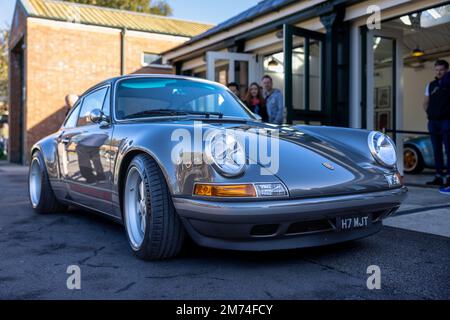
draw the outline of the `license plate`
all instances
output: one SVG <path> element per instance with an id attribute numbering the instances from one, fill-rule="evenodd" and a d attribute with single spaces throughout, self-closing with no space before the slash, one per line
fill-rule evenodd
<path id="1" fill-rule="evenodd" d="M 356 229 L 360 229 L 369 227 L 371 224 L 371 218 L 368 214 L 367 216 L 357 216 L 343 217 L 339 219 L 338 220 L 338 226 L 341 230 L 346 231 Z"/>

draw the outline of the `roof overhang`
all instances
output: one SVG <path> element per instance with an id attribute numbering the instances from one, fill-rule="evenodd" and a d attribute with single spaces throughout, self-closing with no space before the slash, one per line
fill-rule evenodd
<path id="1" fill-rule="evenodd" d="M 364 25 L 370 12 L 367 11 L 368 5 L 373 4 L 370 0 L 333 0 L 329 1 L 311 0 L 312 1 L 290 2 L 275 12 L 268 13 L 251 21 L 245 21 L 227 30 L 223 30 L 216 34 L 211 34 L 206 37 L 198 36 L 181 45 L 163 53 L 164 60 L 173 64 L 179 62 L 201 57 L 208 51 L 219 51 L 227 48 L 238 47 L 242 43 L 281 29 L 284 24 L 290 24 L 299 25 L 304 21 L 319 17 L 328 13 L 338 7 L 346 6 L 346 11 L 344 21 L 351 21 L 356 25 Z M 377 4 L 383 12 L 383 20 L 389 19 L 424 7 L 432 7 L 450 1 L 434 0 L 413 1 L 409 0 L 380 0 Z"/>
<path id="2" fill-rule="evenodd" d="M 206 51 L 216 51 L 221 49 L 238 45 L 240 42 L 248 40 L 272 31 L 281 29 L 284 23 L 292 23 L 317 17 L 319 11 L 322 10 L 331 2 L 335 5 L 346 2 L 350 2 L 354 3 L 359 1 L 354 1 L 336 0 L 332 1 L 318 0 L 312 0 L 308 1 L 290 1 L 282 6 L 276 11 L 270 12 L 249 21 L 245 21 L 229 29 L 223 30 L 214 34 L 209 34 L 205 37 L 201 35 L 179 46 L 167 51 L 163 54 L 165 61 L 173 63 L 183 60 L 194 58 L 200 56 Z"/>

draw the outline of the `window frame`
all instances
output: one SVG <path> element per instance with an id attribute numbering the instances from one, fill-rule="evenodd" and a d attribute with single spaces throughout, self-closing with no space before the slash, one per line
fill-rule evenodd
<path id="1" fill-rule="evenodd" d="M 147 52 L 143 51 L 141 55 L 141 64 L 143 67 L 156 66 L 164 66 L 163 64 L 153 63 L 146 63 L 145 60 L 145 56 L 148 55 L 152 55 L 160 57 L 154 61 L 156 61 L 160 59 L 162 59 L 162 55 L 160 54 L 149 52 Z"/>
<path id="2" fill-rule="evenodd" d="M 148 67 L 155 68 L 172 70 L 173 68 L 173 66 L 169 64 L 165 64 L 161 63 L 162 64 L 155 63 L 151 63 L 149 64 L 145 63 L 145 54 L 158 56 L 161 57 L 157 60 L 162 59 L 163 55 L 161 54 L 154 53 L 150 52 L 142 52 L 141 57 L 141 65 L 143 68 Z"/>
<path id="3" fill-rule="evenodd" d="M 81 109 L 82 103 L 84 98 L 82 97 L 78 99 L 78 100 L 74 106 L 69 112 L 65 119 L 61 128 L 64 129 L 70 129 L 77 128 L 78 120 Z M 76 125 L 72 127 L 68 127 L 67 124 L 67 123 L 74 112 L 78 112 L 76 119 L 77 119 L 75 124 Z"/>
<path id="4" fill-rule="evenodd" d="M 111 119 L 112 119 L 112 88 L 109 84 L 108 87 L 107 85 L 108 89 L 103 102 L 102 108 L 102 112 L 104 113 L 105 103 L 109 100 L 108 103 L 108 109 L 109 114 L 104 114 L 107 116 Z M 108 98 L 109 95 L 109 99 Z"/>

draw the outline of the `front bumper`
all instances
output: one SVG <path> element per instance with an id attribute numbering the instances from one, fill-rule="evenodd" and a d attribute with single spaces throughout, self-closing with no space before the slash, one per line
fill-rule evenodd
<path id="1" fill-rule="evenodd" d="M 407 187 L 385 191 L 342 196 L 283 200 L 240 202 L 215 202 L 189 198 L 174 198 L 174 205 L 185 226 L 186 230 L 197 244 L 207 247 L 236 250 L 263 251 L 320 246 L 353 240 L 369 236 L 381 230 L 383 219 L 396 212 L 407 195 Z M 339 225 L 341 217 L 356 216 L 364 216 L 369 215 L 371 221 L 369 227 L 347 231 L 342 231 Z"/>

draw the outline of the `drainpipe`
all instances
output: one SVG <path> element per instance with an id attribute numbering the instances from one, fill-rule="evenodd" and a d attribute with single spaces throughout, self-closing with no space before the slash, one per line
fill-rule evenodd
<path id="1" fill-rule="evenodd" d="M 124 27 L 121 32 L 121 53 L 120 62 L 121 60 L 120 67 L 120 73 L 122 76 L 125 75 L 125 62 L 126 54 L 125 49 L 126 51 L 125 43 L 126 39 L 125 39 L 127 31 L 126 27 L 125 29 Z"/>

